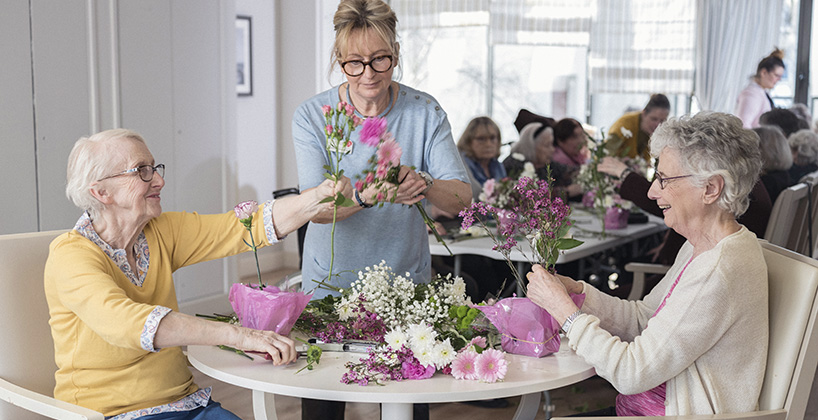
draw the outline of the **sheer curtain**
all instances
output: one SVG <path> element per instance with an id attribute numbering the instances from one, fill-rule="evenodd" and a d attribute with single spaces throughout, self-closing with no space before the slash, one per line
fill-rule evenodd
<path id="1" fill-rule="evenodd" d="M 590 51 L 588 63 L 590 71 L 590 93 L 638 93 L 643 92 L 673 94 L 689 94 L 693 90 L 695 33 L 695 0 L 662 0 L 644 1 L 622 0 L 596 0 L 596 11 L 591 27 Z"/>
<path id="2" fill-rule="evenodd" d="M 695 94 L 702 109 L 733 113 L 738 94 L 748 82 L 748 78 L 754 74 L 759 61 L 771 52 L 778 42 L 778 36 L 780 32 L 783 0 L 697 0 L 698 16 L 696 20 L 697 39 L 696 84 Z"/>

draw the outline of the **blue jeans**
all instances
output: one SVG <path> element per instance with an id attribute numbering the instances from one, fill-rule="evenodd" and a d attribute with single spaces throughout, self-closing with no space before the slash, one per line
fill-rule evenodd
<path id="1" fill-rule="evenodd" d="M 162 413 L 144 416 L 139 418 L 139 420 L 241 420 L 238 416 L 221 407 L 220 403 L 216 402 L 211 399 L 205 407 L 200 407 L 191 411 L 175 412 Z"/>

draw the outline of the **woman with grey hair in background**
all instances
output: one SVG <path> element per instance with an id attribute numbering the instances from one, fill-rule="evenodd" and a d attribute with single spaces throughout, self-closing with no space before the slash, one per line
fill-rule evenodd
<path id="1" fill-rule="evenodd" d="M 558 162 L 552 160 L 555 149 L 554 144 L 554 136 L 552 127 L 539 122 L 533 122 L 526 125 L 520 132 L 520 139 L 512 145 L 510 155 L 504 159 L 503 164 L 509 176 L 515 179 L 519 178 L 525 169 L 525 163 L 531 162 L 536 176 L 540 179 L 547 179 L 549 172 L 555 189 L 566 198 L 580 196 L 583 192 L 581 186 L 573 182 L 578 172 L 578 168 L 570 168 Z"/>
<path id="2" fill-rule="evenodd" d="M 762 158 L 762 172 L 760 177 L 770 197 L 771 202 L 774 203 L 781 191 L 792 185 L 788 171 L 792 165 L 793 161 L 787 140 L 782 131 L 777 126 L 762 126 L 752 129 L 758 135 L 760 140 L 759 144 Z"/>
<path id="3" fill-rule="evenodd" d="M 790 136 L 788 140 L 793 162 L 792 166 L 789 170 L 790 179 L 793 184 L 799 182 L 802 177 L 813 172 L 818 171 L 818 134 L 808 129 L 804 129 L 798 131 Z"/>
<path id="4" fill-rule="evenodd" d="M 659 158 L 656 175 L 648 194 L 662 209 L 666 225 L 687 239 L 665 277 L 643 300 L 630 301 L 613 297 L 586 283 L 550 273 L 537 264 L 529 274 L 528 297 L 554 316 L 569 339 L 569 345 L 620 392 L 615 405 L 601 414 L 625 416 L 686 415 L 750 412 L 756 409 L 765 372 L 768 343 L 768 293 L 766 267 L 757 236 L 735 220 L 749 205 L 749 195 L 760 173 L 761 161 L 757 135 L 743 128 L 741 120 L 729 114 L 703 112 L 691 117 L 673 118 L 661 125 L 651 138 L 651 155 Z M 571 300 L 569 293 L 585 293 L 586 297 L 581 311 Z"/>

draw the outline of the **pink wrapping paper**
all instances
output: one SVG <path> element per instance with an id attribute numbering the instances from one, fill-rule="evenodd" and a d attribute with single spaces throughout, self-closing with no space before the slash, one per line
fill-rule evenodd
<path id="1" fill-rule="evenodd" d="M 505 298 L 490 306 L 473 306 L 482 311 L 502 335 L 501 343 L 503 350 L 509 353 L 537 357 L 542 357 L 558 351 L 560 347 L 560 325 L 550 314 L 527 298 Z M 577 306 L 581 307 L 585 297 L 584 293 L 570 296 Z"/>
<path id="2" fill-rule="evenodd" d="M 236 283 L 231 286 L 228 298 L 241 323 L 244 327 L 262 330 L 274 331 L 279 334 L 284 335 L 289 334 L 296 321 L 310 300 L 311 296 L 302 292 L 283 292 L 274 286 L 268 286 L 263 290 L 243 284 Z"/>

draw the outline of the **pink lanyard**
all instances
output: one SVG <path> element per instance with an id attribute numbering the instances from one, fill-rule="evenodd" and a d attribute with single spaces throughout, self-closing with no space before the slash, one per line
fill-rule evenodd
<path id="1" fill-rule="evenodd" d="M 658 312 L 664 307 L 667 300 L 670 296 L 674 290 L 684 272 L 692 260 L 693 258 L 692 256 L 683 268 L 672 285 L 670 289 L 659 306 L 656 310 L 653 316 L 655 317 Z"/>

